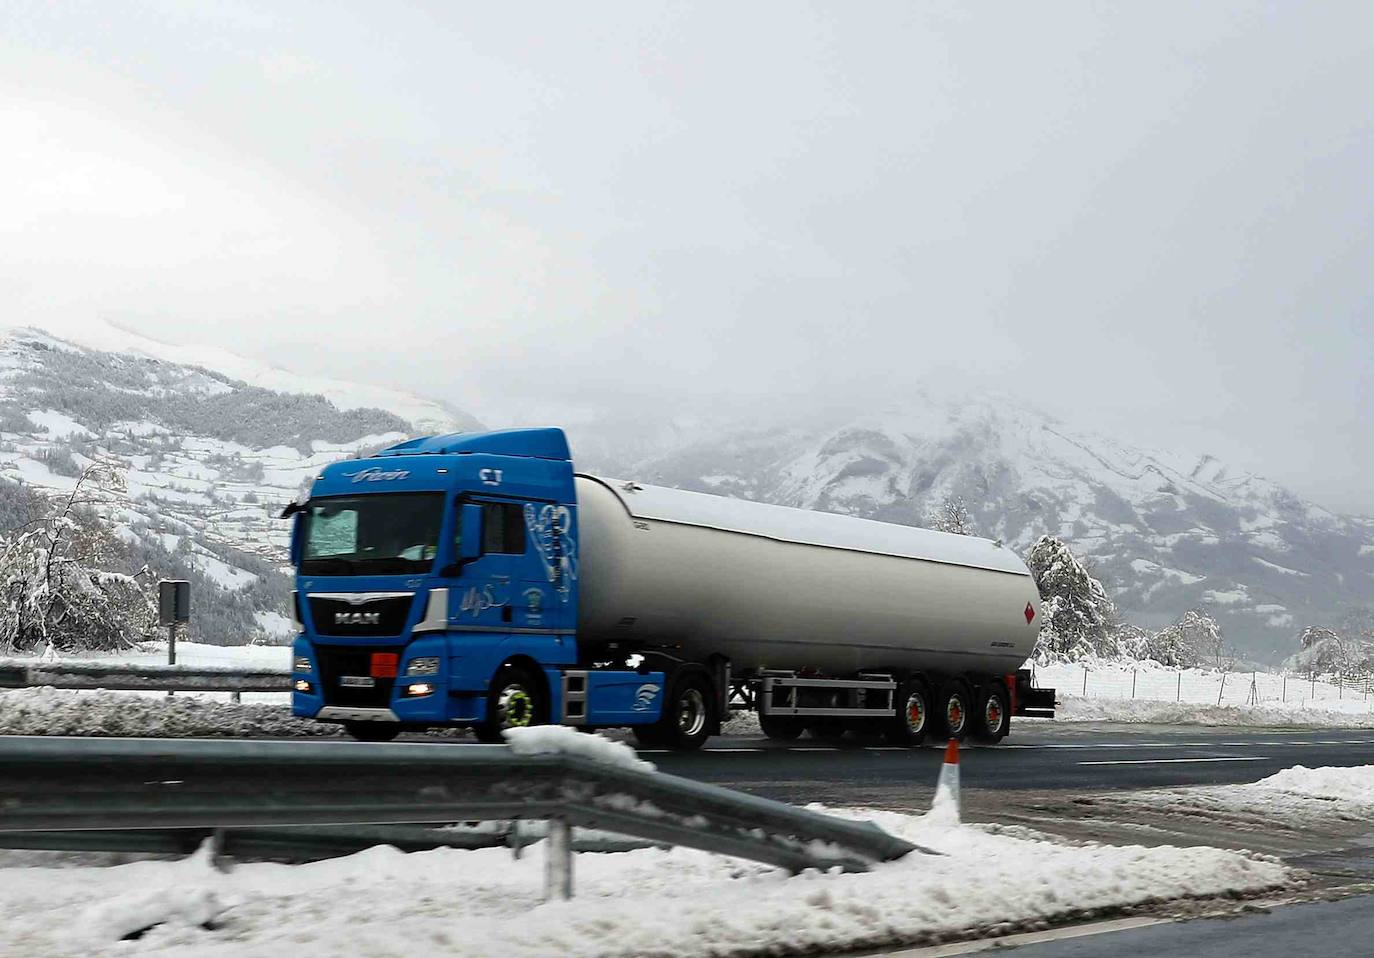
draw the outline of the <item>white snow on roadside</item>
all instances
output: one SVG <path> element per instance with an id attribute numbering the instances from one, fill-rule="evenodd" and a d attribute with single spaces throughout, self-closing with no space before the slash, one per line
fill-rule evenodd
<path id="1" fill-rule="evenodd" d="M 135 736 L 144 737 L 227 737 L 328 736 L 341 734 L 341 726 L 293 717 L 287 706 L 209 701 L 187 695 L 166 696 L 162 694 L 59 690 L 51 688 L 0 690 L 0 734 L 15 735 Z"/>
<path id="2" fill-rule="evenodd" d="M 1253 783 L 1152 790 L 1096 796 L 1096 804 L 1145 805 L 1153 812 L 1181 813 L 1192 817 L 1248 827 L 1299 832 L 1325 822 L 1338 821 L 1367 822 L 1374 818 L 1374 766 L 1308 768 L 1299 764 Z"/>
<path id="3" fill-rule="evenodd" d="M 502 733 L 513 752 L 521 756 L 534 756 L 560 754 L 584 758 L 598 763 L 645 771 L 655 771 L 655 765 L 638 758 L 634 749 L 623 743 L 611 740 L 598 733 L 588 734 L 568 726 L 536 726 L 508 729 Z"/>
<path id="4" fill-rule="evenodd" d="M 577 856 L 576 897 L 572 902 L 541 902 L 543 857 L 537 850 L 517 861 L 505 849 L 443 850 L 407 854 L 383 846 L 345 858 L 303 865 L 251 863 L 218 873 L 201 855 L 177 862 L 147 861 L 100 868 L 0 868 L 0 922 L 10 949 L 29 958 L 146 955 L 323 958 L 344 954 L 402 958 L 429 951 L 451 957 L 518 953 L 523 958 L 651 955 L 678 958 L 805 954 L 938 940 L 964 931 L 1006 932 L 1077 914 L 1181 897 L 1259 893 L 1291 881 L 1287 867 L 1272 859 L 1212 848 L 1065 845 L 887 812 L 855 809 L 854 813 L 941 855 L 914 854 L 864 874 L 787 874 L 776 869 L 683 849 Z M 117 936 L 155 924 L 136 942 L 120 942 Z"/>
<path id="5" fill-rule="evenodd" d="M 1247 706 L 1207 705 L 1185 702 L 1150 701 L 1138 699 L 1100 699 L 1060 694 L 1054 721 L 1071 722 L 1106 722 L 1266 727 L 1374 728 L 1374 711 L 1346 712 L 1311 707 L 1272 705 Z"/>

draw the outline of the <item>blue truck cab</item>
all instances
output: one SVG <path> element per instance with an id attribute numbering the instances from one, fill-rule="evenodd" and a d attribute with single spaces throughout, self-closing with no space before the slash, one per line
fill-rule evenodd
<path id="1" fill-rule="evenodd" d="M 579 566 L 577 504 L 570 450 L 561 429 L 530 429 L 436 436 L 405 441 L 366 458 L 332 463 L 315 479 L 308 498 L 282 513 L 292 518 L 291 560 L 297 573 L 293 603 L 299 634 L 293 645 L 292 710 L 298 716 L 341 723 L 358 740 L 385 741 L 408 729 L 469 726 L 485 741 L 499 741 L 505 728 L 552 722 L 590 728 L 616 726 L 663 729 L 664 674 L 632 656 L 624 663 L 591 660 L 601 651 L 579 649 L 577 626 Z"/>

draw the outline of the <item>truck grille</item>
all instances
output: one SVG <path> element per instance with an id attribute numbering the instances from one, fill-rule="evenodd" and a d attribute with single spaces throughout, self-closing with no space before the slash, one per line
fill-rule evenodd
<path id="1" fill-rule="evenodd" d="M 372 648 L 337 648 L 317 645 L 315 650 L 320 671 L 321 689 L 326 705 L 389 708 L 395 681 L 394 677 L 375 677 L 371 675 L 372 656 L 374 652 L 397 654 L 401 650 L 396 647 Z M 354 687 L 341 684 L 344 676 L 359 678 L 371 678 L 374 683 L 372 687 Z"/>
<path id="2" fill-rule="evenodd" d="M 383 596 L 359 603 L 324 596 L 314 595 L 308 597 L 315 634 L 325 636 L 398 636 L 402 634 L 414 600 L 413 592 L 402 595 Z"/>

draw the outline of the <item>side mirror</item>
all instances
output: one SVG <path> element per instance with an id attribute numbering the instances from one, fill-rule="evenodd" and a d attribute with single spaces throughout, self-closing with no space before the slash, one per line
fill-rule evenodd
<path id="1" fill-rule="evenodd" d="M 461 507 L 459 553 L 457 558 L 460 565 L 478 558 L 482 555 L 482 506 L 474 503 L 466 503 Z"/>

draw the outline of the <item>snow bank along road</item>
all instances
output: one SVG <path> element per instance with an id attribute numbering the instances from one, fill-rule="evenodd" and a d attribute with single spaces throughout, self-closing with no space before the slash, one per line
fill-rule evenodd
<path id="1" fill-rule="evenodd" d="M 935 852 L 880 864 L 860 875 L 810 870 L 799 875 L 682 849 L 583 857 L 576 902 L 539 902 L 538 855 L 516 862 L 502 849 L 404 854 L 382 847 L 338 860 L 300 866 L 248 863 L 220 872 L 202 854 L 183 861 L 145 861 L 111 867 L 53 868 L 0 854 L 0 936 L 11 952 L 34 958 L 59 955 L 269 955 L 288 949 L 302 958 L 346 952 L 380 958 L 433 950 L 452 955 L 490 954 L 705 957 L 802 954 L 1008 932 L 1103 915 L 1205 906 L 1221 898 L 1291 893 L 1302 876 L 1275 858 L 1208 847 L 1067 842 L 1033 829 L 964 824 L 947 798 L 925 815 L 853 808 L 889 832 Z M 1374 767 L 1360 769 L 1292 769 L 1258 784 L 1181 791 L 1169 800 L 1178 807 L 1249 813 L 1268 810 L 1304 820 L 1367 814 L 1374 806 Z M 566 730 L 565 743 L 544 735 L 537 744 L 619 764 L 644 761 L 626 747 Z M 409 749 L 421 769 L 424 753 L 448 748 L 434 743 Z M 1153 797 L 1122 791 L 1122 802 L 1155 802 Z"/>

